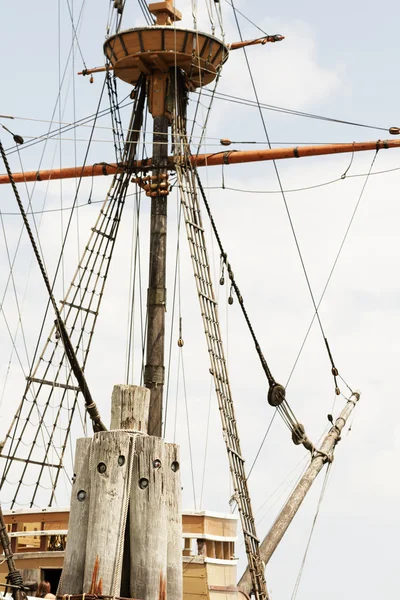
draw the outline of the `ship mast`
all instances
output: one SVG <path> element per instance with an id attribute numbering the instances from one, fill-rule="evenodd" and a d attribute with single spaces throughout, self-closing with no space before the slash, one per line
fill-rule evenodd
<path id="1" fill-rule="evenodd" d="M 158 185 L 155 194 L 151 199 L 150 236 L 149 267 L 149 279 L 147 299 L 147 328 L 146 361 L 144 372 L 144 384 L 150 391 L 149 423 L 148 427 L 149 435 L 161 437 L 162 431 L 163 396 L 165 367 L 164 366 L 165 314 L 166 306 L 166 260 L 167 228 L 167 199 L 168 189 L 163 189 Z M 153 115 L 153 180 L 163 184 L 163 179 L 166 175 L 166 163 L 168 152 L 168 118 L 164 115 Z"/>
<path id="2" fill-rule="evenodd" d="M 116 77 L 135 86 L 140 78 L 145 78 L 149 112 L 153 118 L 153 143 L 152 174 L 138 175 L 135 180 L 151 199 L 149 278 L 147 306 L 147 349 L 144 382 L 150 393 L 149 435 L 161 437 L 164 372 L 164 340 L 165 336 L 167 211 L 168 183 L 167 168 L 175 171 L 187 234 L 210 360 L 210 371 L 213 376 L 235 495 L 239 511 L 252 582 L 252 590 L 257 600 L 268 600 L 263 564 L 259 555 L 259 541 L 257 536 L 234 410 L 209 262 L 196 187 L 196 172 L 191 160 L 190 144 L 186 133 L 186 108 L 189 91 L 206 85 L 216 78 L 229 53 L 229 47 L 212 35 L 171 25 L 182 18 L 169 0 L 148 5 L 149 9 L 156 17 L 156 23 L 151 27 L 120 31 L 105 42 L 104 50 Z M 174 154 L 172 161 L 168 161 L 168 140 L 169 124 L 172 128 Z"/>
<path id="3" fill-rule="evenodd" d="M 223 151 L 209 155 L 191 156 L 186 134 L 184 111 L 187 91 L 210 83 L 215 77 L 228 55 L 228 47 L 214 37 L 194 31 L 167 27 L 181 18 L 180 12 L 168 0 L 148 5 L 157 20 L 154 27 L 133 29 L 111 36 L 105 43 L 105 52 L 116 77 L 134 85 L 144 77 L 149 110 L 153 118 L 153 135 L 152 158 L 148 161 L 131 161 L 113 165 L 98 165 L 70 169 L 68 174 L 58 171 L 29 174 L 13 174 L 14 182 L 89 175 L 122 173 L 130 177 L 133 172 L 144 174 L 134 179 L 151 199 L 149 269 L 147 304 L 146 364 L 144 370 L 144 384 L 150 391 L 150 403 L 148 427 L 149 436 L 161 437 L 162 430 L 166 293 L 166 246 L 167 238 L 168 168 L 176 171 L 209 351 L 213 376 L 217 393 L 235 492 L 241 518 L 249 564 L 246 580 L 247 592 L 252 591 L 258 600 L 267 600 L 268 597 L 254 521 L 236 424 L 218 320 L 217 305 L 214 297 L 196 188 L 196 168 L 202 166 L 287 158 L 398 147 L 400 142 L 376 142 L 248 152 Z M 175 157 L 168 154 L 169 127 L 173 126 Z M 10 176 L 0 177 L 0 184 L 10 182 Z M 325 461 L 319 455 L 320 469 Z M 136 132 L 136 127 L 132 126 L 131 133 Z"/>

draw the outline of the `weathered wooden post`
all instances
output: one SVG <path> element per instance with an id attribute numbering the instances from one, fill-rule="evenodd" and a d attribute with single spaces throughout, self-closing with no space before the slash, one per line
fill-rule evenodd
<path id="1" fill-rule="evenodd" d="M 152 600 L 164 599 L 166 595 L 167 555 L 167 516 L 165 498 L 166 479 L 165 472 L 165 445 L 161 438 L 151 436 L 138 438 L 136 442 L 136 449 L 133 466 L 131 493 L 130 516 L 131 565 L 130 574 L 131 597 Z"/>
<path id="2" fill-rule="evenodd" d="M 162 600 L 167 597 L 171 600 L 182 600 L 182 544 L 181 497 L 179 450 L 175 444 L 167 444 L 159 438 L 151 436 L 137 437 L 133 466 L 130 509 L 130 597 L 154 600 Z"/>
<path id="3" fill-rule="evenodd" d="M 183 592 L 182 553 L 182 523 L 180 465 L 180 458 L 179 447 L 175 444 L 166 444 L 165 454 L 166 472 L 166 502 L 167 524 L 167 596 L 168 600 L 181 600 Z"/>
<path id="4" fill-rule="evenodd" d="M 130 385 L 115 385 L 112 393 L 111 420 L 110 430 L 122 429 L 138 431 L 147 434 L 148 428 L 150 393 L 148 388 Z"/>
<path id="5" fill-rule="evenodd" d="M 112 430 L 96 433 L 92 439 L 78 440 L 75 467 L 75 480 L 72 493 L 69 531 L 64 570 L 58 593 L 63 594 L 76 594 L 87 593 L 117 596 L 123 595 L 146 600 L 163 600 L 168 593 L 170 600 L 182 600 L 181 499 L 179 448 L 173 444 L 167 444 L 160 438 L 147 435 L 150 394 L 148 388 L 120 385 L 113 387 L 111 421 Z"/>
<path id="6" fill-rule="evenodd" d="M 58 590 L 58 594 L 78 594 L 82 593 L 86 550 L 86 542 L 88 535 L 88 521 L 90 498 L 90 475 L 89 471 L 90 451 L 92 439 L 88 438 L 77 439 L 76 447 L 73 482 L 71 496 L 68 535 L 68 541 L 65 553 L 62 576 L 60 582 Z"/>
<path id="7" fill-rule="evenodd" d="M 91 492 L 88 523 L 88 531 L 83 588 L 84 593 L 101 594 L 114 596 L 120 594 L 125 530 L 128 511 L 130 488 L 130 469 L 133 450 L 133 438 L 125 431 L 108 431 L 96 433 L 93 438 L 92 443 L 90 461 L 90 478 Z"/>

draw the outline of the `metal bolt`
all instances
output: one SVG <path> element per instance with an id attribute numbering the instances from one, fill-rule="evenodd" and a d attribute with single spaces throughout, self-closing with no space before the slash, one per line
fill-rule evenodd
<path id="1" fill-rule="evenodd" d="M 149 484 L 149 480 L 146 478 L 141 478 L 139 481 L 139 485 L 140 489 L 145 489 L 147 488 Z"/>

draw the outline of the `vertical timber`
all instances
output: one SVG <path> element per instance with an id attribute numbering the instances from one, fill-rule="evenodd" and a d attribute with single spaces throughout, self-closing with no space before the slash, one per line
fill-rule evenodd
<path id="1" fill-rule="evenodd" d="M 124 432 L 118 431 L 108 431 L 95 434 L 92 441 L 90 464 L 90 476 L 91 494 L 88 521 L 88 534 L 87 538 L 83 592 L 87 594 L 101 594 L 115 596 L 120 594 L 120 589 L 125 528 L 129 497 L 129 475 L 131 460 L 132 438 Z"/>
<path id="2" fill-rule="evenodd" d="M 167 596 L 168 600 L 182 600 L 183 588 L 182 555 L 182 539 L 181 494 L 180 469 L 180 458 L 179 447 L 175 444 L 165 444 L 166 484 L 165 495 L 166 493 L 167 529 Z"/>
<path id="3" fill-rule="evenodd" d="M 130 538 L 131 542 L 130 597 L 146 600 L 165 600 L 166 596 L 167 558 L 167 517 L 165 497 L 165 472 L 167 468 L 165 458 L 165 444 L 159 437 L 139 436 L 136 441 L 136 449 L 133 462 L 132 478 L 130 496 Z"/>
<path id="4" fill-rule="evenodd" d="M 82 438 L 77 440 L 76 445 L 74 469 L 74 476 L 71 494 L 70 511 L 68 530 L 68 542 L 65 553 L 62 576 L 59 586 L 58 593 L 62 595 L 67 594 L 81 594 L 83 590 L 84 567 L 85 563 L 86 547 L 86 543 L 88 532 L 88 521 L 90 501 L 90 474 L 89 470 L 91 442 L 91 438 Z"/>
<path id="5" fill-rule="evenodd" d="M 147 335 L 146 365 L 144 375 L 144 385 L 150 389 L 150 405 L 148 431 L 149 435 L 161 437 L 162 431 L 162 410 L 164 379 L 164 349 L 165 327 L 166 293 L 166 253 L 167 231 L 167 196 L 159 193 L 151 199 L 150 251 L 149 264 L 149 281 L 147 303 L 147 316 L 148 320 Z M 158 177 L 166 172 L 168 152 L 168 118 L 163 115 L 154 117 L 153 130 L 153 159 L 154 167 L 153 176 Z"/>
<path id="6" fill-rule="evenodd" d="M 149 402 L 150 391 L 144 387 L 129 385 L 115 385 L 112 394 L 111 417 L 111 422 L 110 429 L 113 430 L 121 429 L 126 430 L 132 430 L 147 434 L 148 428 Z"/>

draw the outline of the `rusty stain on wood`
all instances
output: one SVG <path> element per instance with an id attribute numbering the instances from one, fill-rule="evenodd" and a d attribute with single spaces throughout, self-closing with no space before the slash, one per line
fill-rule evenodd
<path id="1" fill-rule="evenodd" d="M 166 578 L 162 575 L 164 574 L 160 573 L 160 579 L 159 596 L 159 600 L 166 600 Z"/>
<path id="2" fill-rule="evenodd" d="M 95 561 L 92 576 L 91 586 L 90 589 L 89 594 L 97 595 L 101 595 L 102 593 L 102 578 L 100 578 L 97 582 L 97 579 L 99 571 L 100 560 L 98 555 L 97 554 Z"/>

